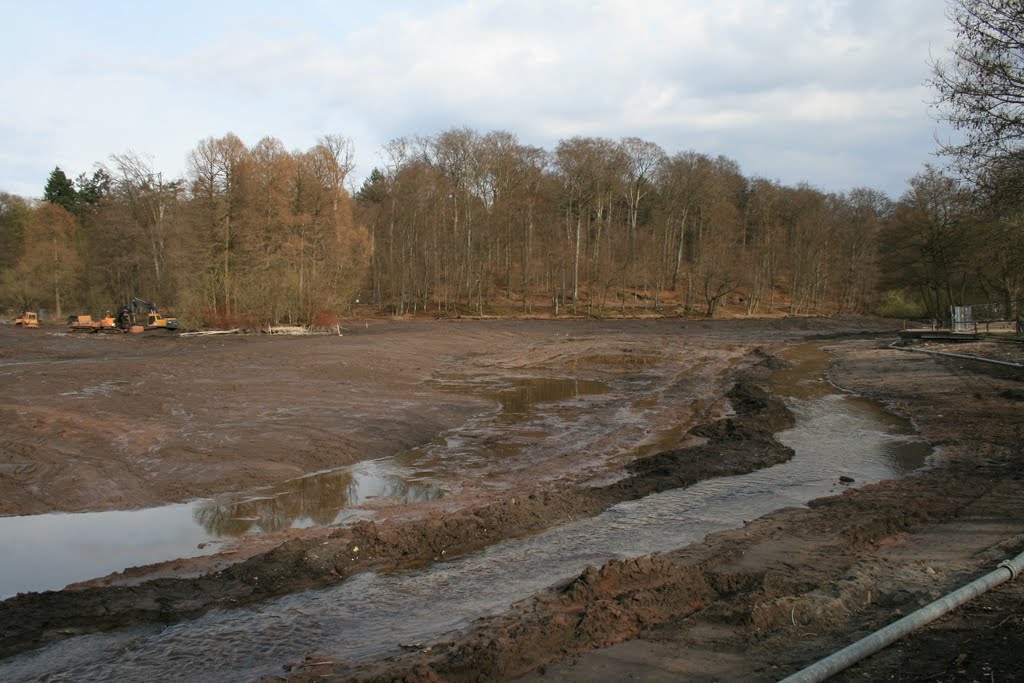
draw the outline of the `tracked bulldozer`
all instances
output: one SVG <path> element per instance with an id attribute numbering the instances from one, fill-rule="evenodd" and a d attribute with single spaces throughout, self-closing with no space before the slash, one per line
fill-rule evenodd
<path id="1" fill-rule="evenodd" d="M 117 327 L 126 332 L 140 332 L 154 330 L 162 330 L 172 332 L 178 329 L 179 324 L 177 319 L 164 317 L 154 304 L 136 297 L 131 303 L 120 308 L 115 317 Z"/>
<path id="2" fill-rule="evenodd" d="M 68 317 L 68 327 L 71 332 L 75 332 L 92 333 L 98 331 L 99 321 L 93 321 L 90 315 L 72 315 Z"/>
<path id="3" fill-rule="evenodd" d="M 28 328 L 39 328 L 39 317 L 37 312 L 32 310 L 23 309 L 19 317 L 15 318 L 13 322 L 15 326 L 20 326 Z"/>
<path id="4" fill-rule="evenodd" d="M 121 330 L 117 327 L 115 318 L 108 312 L 104 317 L 98 320 L 93 320 L 90 315 L 75 315 L 69 316 L 68 320 L 69 330 L 73 332 L 93 333 L 98 332 L 120 332 Z"/>

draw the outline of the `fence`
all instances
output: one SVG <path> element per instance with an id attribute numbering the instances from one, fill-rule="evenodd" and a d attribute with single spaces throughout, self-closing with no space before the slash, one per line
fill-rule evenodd
<path id="1" fill-rule="evenodd" d="M 1006 302 L 978 304 L 966 306 L 951 306 L 949 316 L 949 328 L 955 332 L 977 332 L 982 325 L 985 332 L 998 331 L 1024 332 L 1022 328 L 1022 314 L 1024 314 L 1024 300 Z"/>

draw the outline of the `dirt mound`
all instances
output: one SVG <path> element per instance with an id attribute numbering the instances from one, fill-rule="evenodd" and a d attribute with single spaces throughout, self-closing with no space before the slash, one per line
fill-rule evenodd
<path id="1" fill-rule="evenodd" d="M 635 461 L 626 466 L 631 475 L 600 490 L 615 502 L 639 498 L 650 494 L 688 486 L 708 478 L 741 474 L 784 462 L 793 456 L 793 451 L 774 440 L 774 433 L 792 426 L 794 417 L 782 402 L 772 397 L 763 389 L 748 382 L 739 382 L 727 394 L 736 415 L 699 425 L 688 431 L 690 435 L 707 439 L 707 444 L 667 451 Z"/>

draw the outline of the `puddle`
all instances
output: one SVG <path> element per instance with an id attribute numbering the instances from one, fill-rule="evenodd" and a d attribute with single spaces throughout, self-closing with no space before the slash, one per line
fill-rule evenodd
<path id="1" fill-rule="evenodd" d="M 475 468 L 485 478 L 485 470 L 512 460 L 531 444 L 550 439 L 556 425 L 561 437 L 572 440 L 573 430 L 565 425 L 586 413 L 586 408 L 569 403 L 563 412 L 559 404 L 612 391 L 605 382 L 568 378 L 528 378 L 458 384 L 451 390 L 494 397 L 496 408 L 427 444 L 393 456 L 311 474 L 273 486 L 176 505 L 128 511 L 0 517 L 0 600 L 22 592 L 60 589 L 69 584 L 106 575 L 130 567 L 216 552 L 221 540 L 244 535 L 320 525 L 327 526 L 373 516 L 363 506 L 381 498 L 404 504 L 441 499 L 446 484 Z"/>
<path id="2" fill-rule="evenodd" d="M 425 502 L 441 498 L 444 492 L 439 486 L 420 480 L 431 473 L 399 473 L 388 459 L 363 462 L 343 469 L 312 474 L 258 491 L 246 497 L 220 496 L 196 503 L 193 508 L 193 516 L 196 522 L 213 537 L 237 536 L 257 532 L 273 532 L 291 528 L 320 525 L 328 526 L 358 515 L 357 507 L 378 498 L 388 498 L 407 503 Z"/>
<path id="3" fill-rule="evenodd" d="M 674 427 L 657 431 L 653 433 L 633 448 L 626 451 L 621 455 L 627 456 L 631 459 L 650 455 L 672 449 L 677 448 L 687 431 L 688 425 L 679 425 Z"/>
<path id="4" fill-rule="evenodd" d="M 469 420 L 456 430 L 441 435 L 430 443 L 411 449 L 396 459 L 412 470 L 439 473 L 463 473 L 475 470 L 479 486 L 487 486 L 487 470 L 500 469 L 510 463 L 516 463 L 522 455 L 542 443 L 549 448 L 557 448 L 560 443 L 569 448 L 577 448 L 587 440 L 614 429 L 615 425 L 601 422 L 595 403 L 585 402 L 594 396 L 603 403 L 615 401 L 613 386 L 603 381 L 572 378 L 505 378 L 485 377 L 471 378 L 451 376 L 436 381 L 435 388 L 458 394 L 490 397 L 496 401 L 497 412 Z"/>
<path id="5" fill-rule="evenodd" d="M 591 380 L 548 378 L 534 378 L 526 380 L 517 380 L 511 389 L 500 391 L 498 396 L 501 406 L 501 416 L 503 421 L 510 423 L 518 423 L 529 419 L 537 405 L 559 402 L 586 396 L 608 393 L 611 388 L 604 382 Z"/>
<path id="6" fill-rule="evenodd" d="M 829 382 L 826 375 L 830 355 L 813 344 L 804 344 L 789 349 L 779 356 L 795 364 L 773 374 L 772 383 L 774 392 L 786 397 L 790 407 L 805 420 L 800 428 L 781 433 L 777 438 L 789 447 L 820 452 L 846 452 L 860 439 L 876 439 L 880 457 L 879 470 L 871 473 L 872 480 L 885 478 L 886 473 L 902 475 L 924 466 L 933 449 L 930 445 L 915 437 L 915 429 L 910 421 L 888 411 L 878 402 L 856 395 L 844 393 Z M 837 463 L 841 471 L 849 476 L 842 464 Z"/>
<path id="7" fill-rule="evenodd" d="M 423 502 L 437 499 L 443 496 L 443 488 L 395 464 L 391 459 L 363 462 L 339 470 L 317 473 L 241 495 L 225 495 L 193 502 L 138 510 L 0 517 L 0 599 L 23 592 L 59 589 L 71 583 L 102 576 L 131 567 L 185 557 L 212 554 L 219 549 L 218 541 L 246 534 L 332 524 L 370 515 L 357 507 L 375 499 L 388 498 L 403 502 Z"/>
<path id="8" fill-rule="evenodd" d="M 0 596 L 6 598 L 20 591 L 37 591 L 60 588 L 72 582 L 98 577 L 129 567 L 183 557 L 209 554 L 217 550 L 211 546 L 201 550 L 198 546 L 214 539 L 193 520 L 193 507 L 187 503 L 150 509 L 76 514 L 51 514 L 0 518 Z"/>
<path id="9" fill-rule="evenodd" d="M 609 393 L 611 388 L 607 382 L 574 378 L 554 378 L 542 377 L 510 379 L 450 377 L 436 382 L 434 386 L 444 391 L 466 395 L 494 397 L 499 402 L 501 422 L 514 424 L 530 419 L 535 413 L 535 408 L 539 405 L 561 402 L 582 397 Z"/>
<path id="10" fill-rule="evenodd" d="M 168 626 L 148 626 L 78 637 L 0 663 L 0 677 L 9 680 L 90 681 L 123 680 L 171 681 L 194 680 L 240 681 L 281 674 L 280 664 L 301 661 L 306 655 L 338 660 L 386 656 L 399 651 L 399 643 L 431 642 L 452 630 L 466 627 L 477 617 L 499 613 L 516 601 L 607 560 L 671 550 L 699 540 L 713 531 L 742 526 L 743 521 L 783 507 L 804 505 L 811 499 L 843 490 L 839 475 L 853 477 L 858 485 L 894 477 L 924 460 L 908 425 L 869 401 L 842 394 L 823 379 L 827 356 L 808 349 L 795 350 L 801 366 L 779 374 L 797 418 L 795 427 L 779 434 L 780 440 L 795 449 L 791 461 L 745 475 L 710 480 L 618 505 L 594 518 L 558 527 L 528 538 L 510 540 L 458 559 L 393 574 L 364 573 L 328 589 L 306 591 L 245 608 L 211 612 L 195 620 Z"/>
<path id="11" fill-rule="evenodd" d="M 787 349 L 778 355 L 790 364 L 785 367 L 772 373 L 771 382 L 774 392 L 791 400 L 810 400 L 830 394 L 841 393 L 827 381 L 826 374 L 831 355 L 814 344 L 804 344 Z"/>

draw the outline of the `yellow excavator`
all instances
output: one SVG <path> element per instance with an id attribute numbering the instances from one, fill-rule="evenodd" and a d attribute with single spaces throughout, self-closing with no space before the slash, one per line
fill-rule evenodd
<path id="1" fill-rule="evenodd" d="M 136 297 L 131 303 L 120 308 L 115 318 L 117 327 L 126 332 L 140 332 L 152 330 L 164 330 L 170 332 L 176 331 L 180 325 L 177 319 L 164 317 L 154 304 Z"/>
<path id="2" fill-rule="evenodd" d="M 23 309 L 20 316 L 14 319 L 14 325 L 29 328 L 39 328 L 39 317 L 37 312 L 32 310 Z"/>

